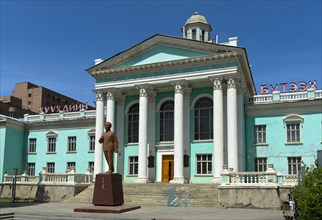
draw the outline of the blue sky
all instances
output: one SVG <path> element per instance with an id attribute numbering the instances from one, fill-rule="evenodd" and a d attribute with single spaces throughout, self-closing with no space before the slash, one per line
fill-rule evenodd
<path id="1" fill-rule="evenodd" d="M 322 89 L 321 62 L 321 0 L 311 1 L 254 1 L 204 1 L 200 0 L 188 1 L 108 1 L 98 0 L 64 1 L 60 0 L 54 1 L 31 1 L 1 0 L 0 41 L 1 45 L 0 70 L 0 95 L 10 95 L 17 82 L 29 81 L 38 85 L 43 86 L 92 105 L 96 98 L 92 92 L 94 85 L 94 80 L 85 70 L 93 65 L 96 58 L 106 59 L 158 33 L 178 37 L 182 37 L 181 28 L 189 17 L 196 11 L 205 16 L 207 20 L 213 27 L 212 38 L 219 34 L 219 42 L 226 42 L 229 37 L 237 36 L 239 40 L 238 46 L 246 47 L 257 91 L 260 94 L 260 85 L 317 80 L 317 88 Z"/>

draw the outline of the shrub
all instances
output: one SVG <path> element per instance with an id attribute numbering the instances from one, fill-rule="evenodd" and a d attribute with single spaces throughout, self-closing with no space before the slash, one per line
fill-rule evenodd
<path id="1" fill-rule="evenodd" d="M 318 220 L 322 219 L 322 167 L 318 165 L 314 166 L 312 165 L 310 168 L 305 166 L 304 175 L 301 181 L 292 191 L 292 193 L 299 216 L 301 220 Z"/>

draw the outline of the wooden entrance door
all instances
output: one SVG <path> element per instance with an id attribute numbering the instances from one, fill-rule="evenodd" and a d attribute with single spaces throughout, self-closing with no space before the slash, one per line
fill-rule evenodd
<path id="1" fill-rule="evenodd" d="M 168 182 L 173 179 L 174 173 L 174 155 L 163 155 L 162 158 L 162 182 Z"/>

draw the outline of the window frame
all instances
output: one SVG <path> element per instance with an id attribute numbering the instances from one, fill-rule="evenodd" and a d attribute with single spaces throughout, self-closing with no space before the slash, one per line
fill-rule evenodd
<path id="1" fill-rule="evenodd" d="M 37 146 L 37 138 L 29 138 L 28 145 L 28 154 L 36 154 Z M 32 142 L 33 141 L 35 142 Z"/>
<path id="2" fill-rule="evenodd" d="M 202 154 L 196 154 L 195 158 L 196 160 L 196 164 L 195 175 L 198 176 L 212 176 L 213 174 L 213 163 L 212 161 L 213 157 L 211 153 L 209 154 L 206 153 Z M 206 164 L 205 167 L 206 169 L 204 174 L 203 166 L 204 162 Z M 206 158 L 204 160 L 202 156 L 206 156 Z M 199 172 L 198 174 L 199 169 L 198 171 L 200 165 L 200 174 Z M 200 160 L 198 160 L 198 156 L 200 156 Z M 199 162 L 200 164 L 199 166 L 198 164 Z M 210 172 L 209 170 L 210 167 Z"/>
<path id="3" fill-rule="evenodd" d="M 28 175 L 31 176 L 35 176 L 35 173 L 36 163 L 32 162 L 34 163 L 28 163 Z"/>
<path id="4" fill-rule="evenodd" d="M 294 114 L 293 114 L 285 117 L 283 121 L 284 121 L 285 135 L 286 135 L 285 138 L 286 140 L 285 145 L 294 145 L 303 144 L 302 141 L 302 131 L 304 120 L 301 116 Z M 293 125 L 297 125 L 298 127 L 294 129 L 295 128 L 290 128 L 290 126 L 295 126 Z M 293 140 L 293 133 L 294 135 L 294 136 L 296 140 Z"/>
<path id="5" fill-rule="evenodd" d="M 47 162 L 47 173 L 55 173 L 55 162 Z"/>
<path id="6" fill-rule="evenodd" d="M 287 157 L 288 167 L 288 175 L 298 175 L 301 171 L 302 158 L 300 157 Z M 294 166 L 295 166 L 295 170 L 294 170 Z M 295 171 L 296 169 L 296 172 L 293 172 Z"/>
<path id="7" fill-rule="evenodd" d="M 174 140 L 174 100 L 170 99 L 167 99 L 169 100 L 165 100 L 160 106 L 159 111 L 159 134 L 158 138 L 159 142 L 173 142 Z M 172 126 L 172 130 L 171 132 L 167 132 L 168 129 L 167 128 L 168 122 L 170 127 Z M 169 105 L 172 105 L 172 109 L 169 109 L 165 108 Z"/>
<path id="8" fill-rule="evenodd" d="M 267 162 L 267 157 L 256 157 L 254 161 L 254 171 L 257 172 L 264 172 L 266 171 L 268 166 L 266 165 L 268 165 Z"/>
<path id="9" fill-rule="evenodd" d="M 76 162 L 67 162 L 66 165 L 66 172 L 70 172 L 74 166 L 74 170 L 76 173 Z"/>
<path id="10" fill-rule="evenodd" d="M 88 164 L 88 170 L 91 174 L 92 173 L 94 172 L 94 168 L 95 164 L 94 161 L 89 161 Z"/>
<path id="11" fill-rule="evenodd" d="M 257 124 L 259 125 L 254 125 L 254 141 L 253 141 L 255 145 L 261 146 L 262 145 L 268 145 L 267 142 L 267 125 L 265 124 Z M 261 130 L 257 129 L 261 127 L 262 128 Z M 260 143 L 259 139 L 263 139 L 262 140 Z"/>
<path id="12" fill-rule="evenodd" d="M 138 156 L 129 156 L 128 159 L 128 176 L 138 176 Z M 134 161 L 132 160 L 135 159 Z"/>
<path id="13" fill-rule="evenodd" d="M 139 139 L 139 103 L 133 103 L 129 108 L 127 114 L 127 143 L 129 144 L 138 143 Z"/>
<path id="14" fill-rule="evenodd" d="M 204 96 L 197 99 L 193 106 L 194 114 L 194 123 L 193 140 L 196 141 L 213 141 L 213 99 L 207 96 Z M 207 107 L 201 107 L 202 101 L 203 103 L 205 99 L 210 100 L 212 105 Z M 207 126 L 202 126 L 202 121 L 207 121 L 209 122 L 208 127 L 207 129 L 203 129 Z M 202 113 L 203 111 L 208 112 L 208 117 L 204 116 L 205 117 L 202 117 Z M 201 106 L 196 106 L 199 105 Z"/>
<path id="15" fill-rule="evenodd" d="M 69 153 L 73 153 L 77 152 L 77 136 L 68 136 L 67 152 Z"/>

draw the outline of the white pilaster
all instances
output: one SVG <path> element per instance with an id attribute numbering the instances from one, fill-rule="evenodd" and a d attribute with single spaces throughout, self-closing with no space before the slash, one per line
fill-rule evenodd
<path id="1" fill-rule="evenodd" d="M 223 129 L 224 131 L 223 110 L 223 97 L 222 82 L 222 78 L 216 77 L 210 78 L 210 79 L 213 83 L 213 134 L 214 156 L 213 171 L 214 173 L 212 182 L 215 183 L 220 184 L 221 182 L 221 175 L 220 175 L 223 167 L 224 157 L 224 136 Z"/>
<path id="2" fill-rule="evenodd" d="M 238 124 L 238 163 L 239 161 L 238 167 L 239 171 L 245 171 L 245 162 L 246 164 L 245 157 L 246 153 L 245 146 L 245 121 L 244 102 L 244 96 L 245 88 L 241 88 L 238 92 L 237 99 L 237 104 L 238 114 L 237 112 L 238 118 L 237 116 Z"/>
<path id="3" fill-rule="evenodd" d="M 227 91 L 227 121 L 228 143 L 228 167 L 233 169 L 236 173 L 238 170 L 238 143 L 237 138 L 238 140 L 237 131 L 238 124 L 237 117 L 237 94 L 236 79 L 232 77 L 229 77 L 227 81 L 228 86 Z"/>
<path id="4" fill-rule="evenodd" d="M 140 98 L 139 99 L 139 157 L 138 161 L 139 165 L 138 170 L 138 178 L 136 182 L 139 183 L 145 183 L 149 182 L 147 174 L 147 143 L 148 131 L 147 127 L 148 121 L 148 85 L 141 85 L 143 86 L 138 86 Z"/>
<path id="5" fill-rule="evenodd" d="M 174 115 L 174 179 L 169 182 L 171 183 L 177 183 L 181 184 L 185 183 L 185 181 L 183 173 L 183 90 L 186 83 L 183 79 L 182 81 L 178 81 L 171 83 L 175 86 Z"/>
<path id="6" fill-rule="evenodd" d="M 95 133 L 95 150 L 94 169 L 94 178 L 97 176 L 95 175 L 102 172 L 103 162 L 103 154 L 102 143 L 101 145 L 98 141 L 100 137 L 103 132 L 104 122 L 104 104 L 103 93 L 101 92 L 96 92 L 96 114 Z"/>
<path id="7" fill-rule="evenodd" d="M 156 93 L 154 92 L 149 92 L 148 97 L 148 134 L 147 139 L 148 147 L 147 152 L 148 150 L 148 155 L 146 156 L 150 156 L 151 155 L 155 157 L 156 156 L 155 151 L 155 141 L 156 137 L 155 132 L 156 127 L 155 124 L 156 106 L 155 99 Z M 148 173 L 147 175 L 149 180 L 154 181 L 155 181 L 156 177 L 156 172 L 155 168 L 148 168 Z"/>
<path id="8" fill-rule="evenodd" d="M 114 124 L 115 106 L 115 93 L 114 89 L 108 89 L 106 95 L 107 99 L 106 110 L 106 121 L 111 123 L 112 125 L 111 131 L 112 129 L 114 132 Z"/>

